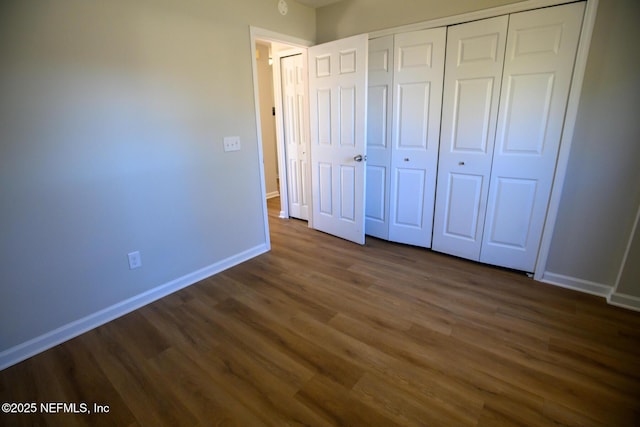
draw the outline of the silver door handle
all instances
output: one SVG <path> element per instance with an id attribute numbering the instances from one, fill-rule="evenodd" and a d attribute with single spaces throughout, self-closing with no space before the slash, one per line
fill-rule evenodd
<path id="1" fill-rule="evenodd" d="M 366 156 L 360 155 L 361 154 L 354 156 L 353 160 L 357 162 L 362 162 L 364 159 L 366 162 Z"/>

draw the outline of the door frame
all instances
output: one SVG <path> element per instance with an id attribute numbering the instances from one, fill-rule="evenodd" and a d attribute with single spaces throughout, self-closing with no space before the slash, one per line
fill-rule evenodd
<path id="1" fill-rule="evenodd" d="M 266 198 L 266 186 L 264 170 L 264 161 L 260 114 L 260 103 L 257 64 L 255 52 L 257 42 L 261 41 L 269 43 L 276 43 L 288 45 L 295 49 L 305 53 L 308 47 L 313 46 L 314 42 L 253 26 L 250 26 L 250 47 L 256 128 L 256 136 L 258 144 L 258 159 L 260 175 L 264 229 L 267 249 L 271 249 Z M 282 109 L 282 101 L 280 65 L 279 60 L 273 63 L 274 93 L 274 99 L 276 110 L 276 142 L 278 163 L 279 187 L 281 204 L 280 218 L 289 218 L 288 207 L 287 180 L 283 124 L 281 119 Z M 309 226 L 313 225 L 310 212 Z"/>

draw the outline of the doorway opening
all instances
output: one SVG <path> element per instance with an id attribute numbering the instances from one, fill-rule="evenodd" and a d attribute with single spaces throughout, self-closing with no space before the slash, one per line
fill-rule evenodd
<path id="1" fill-rule="evenodd" d="M 302 40 L 256 28 L 251 28 L 252 57 L 254 74 L 254 91 L 256 107 L 256 114 L 262 159 L 262 174 L 265 199 L 265 226 L 268 226 L 266 211 L 266 200 L 270 200 L 269 205 L 272 209 L 275 201 L 279 200 L 279 218 L 296 218 L 306 220 L 311 227 L 311 221 L 304 207 L 310 198 L 310 184 L 308 172 L 308 119 L 306 69 L 306 49 L 312 42 Z M 291 68 L 293 64 L 304 65 L 304 69 Z M 299 85 L 287 85 L 296 78 Z"/>
<path id="2" fill-rule="evenodd" d="M 288 39 L 271 32 L 252 28 L 251 39 L 257 129 L 262 130 L 260 119 L 260 102 L 255 52 L 256 42 L 266 42 L 272 47 L 274 94 L 276 109 L 276 137 L 281 214 L 283 218 L 304 214 L 294 212 L 293 187 L 305 187 L 309 227 L 364 245 L 364 191 L 366 136 L 366 93 L 367 35 L 361 35 L 313 46 Z M 298 52 L 303 55 L 298 68 L 292 68 L 292 74 L 305 80 L 300 89 L 293 89 L 293 96 L 283 103 L 284 75 L 276 70 L 286 63 L 277 58 L 294 57 Z M 268 233 L 268 220 L 266 212 L 266 195 L 261 132 L 258 133 L 261 183 L 265 202 L 265 229 Z M 278 115 L 286 113 L 289 103 L 300 106 L 297 117 L 285 125 Z M 274 52 L 274 44 L 288 45 L 294 49 Z M 297 152 L 297 158 L 290 157 Z"/>

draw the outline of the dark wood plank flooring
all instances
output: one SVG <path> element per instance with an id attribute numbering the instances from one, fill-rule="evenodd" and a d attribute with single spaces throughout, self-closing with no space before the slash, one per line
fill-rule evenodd
<path id="1" fill-rule="evenodd" d="M 82 402 L 109 405 L 109 413 L 0 415 L 0 425 L 118 426 L 307 425 L 387 426 L 402 425 L 457 426 L 500 426 L 505 425 L 640 426 L 640 314 L 611 306 L 600 298 L 535 282 L 522 274 L 473 263 L 425 250 L 369 238 L 363 247 L 308 229 L 304 221 L 277 219 L 278 199 L 269 200 L 272 251 L 167 297 L 32 358 L 0 372 L 1 402 Z"/>

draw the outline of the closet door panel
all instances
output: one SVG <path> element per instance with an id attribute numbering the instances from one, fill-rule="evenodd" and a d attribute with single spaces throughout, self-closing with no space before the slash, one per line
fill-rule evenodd
<path id="1" fill-rule="evenodd" d="M 489 181 L 492 161 L 508 21 L 508 16 L 494 18 L 453 26 L 448 28 L 442 120 L 442 132 L 439 155 L 438 178 L 432 249 L 478 261 L 480 257 Z"/>
<path id="2" fill-rule="evenodd" d="M 430 83 L 410 83 L 398 85 L 397 89 L 398 93 L 398 101 L 397 105 L 398 111 L 396 149 L 401 150 L 415 150 L 426 151 L 427 146 L 429 123 L 429 115 Z"/>
<path id="3" fill-rule="evenodd" d="M 495 78 L 472 78 L 468 79 L 459 79 L 455 84 L 453 104 L 453 118 L 450 150 L 454 153 L 477 153 L 483 155 L 487 154 L 487 147 L 492 145 L 489 141 L 489 128 L 495 82 Z"/>
<path id="4" fill-rule="evenodd" d="M 542 155 L 549 123 L 552 97 L 554 86 L 554 73 L 539 73 L 535 74 L 509 76 L 506 82 L 506 95 L 505 116 L 501 138 L 501 154 L 511 154 L 515 156 L 526 154 L 537 156 Z"/>
<path id="5" fill-rule="evenodd" d="M 384 239 L 389 239 L 389 206 L 391 155 L 391 116 L 393 96 L 393 35 L 380 38 L 369 40 L 368 83 L 367 142 L 366 183 L 365 234 Z"/>
<path id="6" fill-rule="evenodd" d="M 494 181 L 496 186 L 495 195 L 495 215 L 490 217 L 491 222 L 488 226 L 490 233 L 489 239 L 492 243 L 518 250 L 524 250 L 529 239 L 530 224 L 537 191 L 538 181 L 529 179 L 500 178 Z"/>
<path id="7" fill-rule="evenodd" d="M 431 247 L 433 215 L 440 126 L 446 31 L 445 27 L 427 30 L 394 35 L 394 62 L 393 85 L 394 90 L 391 169 L 389 240 L 424 247 Z"/>
<path id="8" fill-rule="evenodd" d="M 371 224 L 366 226 L 366 234 L 385 239 L 384 236 L 388 234 L 388 227 L 386 233 L 384 233 L 384 227 L 381 233 L 374 234 L 372 230 L 377 224 L 384 224 L 387 217 L 387 206 L 385 195 L 388 191 L 387 180 L 388 182 L 388 169 L 383 167 L 367 164 L 366 181 L 367 185 L 366 190 L 366 224 Z"/>
<path id="9" fill-rule="evenodd" d="M 424 210 L 422 202 L 424 200 L 415 195 L 424 194 L 425 188 L 425 170 L 406 168 L 396 168 L 396 173 L 394 181 L 398 184 L 395 189 L 395 195 L 396 195 L 394 207 L 394 217 L 397 224 L 419 231 L 423 224 Z"/>
<path id="10" fill-rule="evenodd" d="M 450 173 L 448 182 L 443 183 L 448 191 L 446 195 L 446 203 L 445 210 L 447 214 L 445 221 L 446 227 L 445 231 L 448 235 L 455 236 L 461 239 L 474 240 L 476 237 L 477 228 L 479 221 L 479 215 L 477 207 L 481 200 L 484 181 L 484 177 L 480 175 Z"/>
<path id="11" fill-rule="evenodd" d="M 488 201 L 487 214 L 480 261 L 530 272 L 534 270 L 553 180 L 568 96 L 584 9 L 584 2 L 513 14 L 510 19 L 502 86 L 502 91 Z"/>

